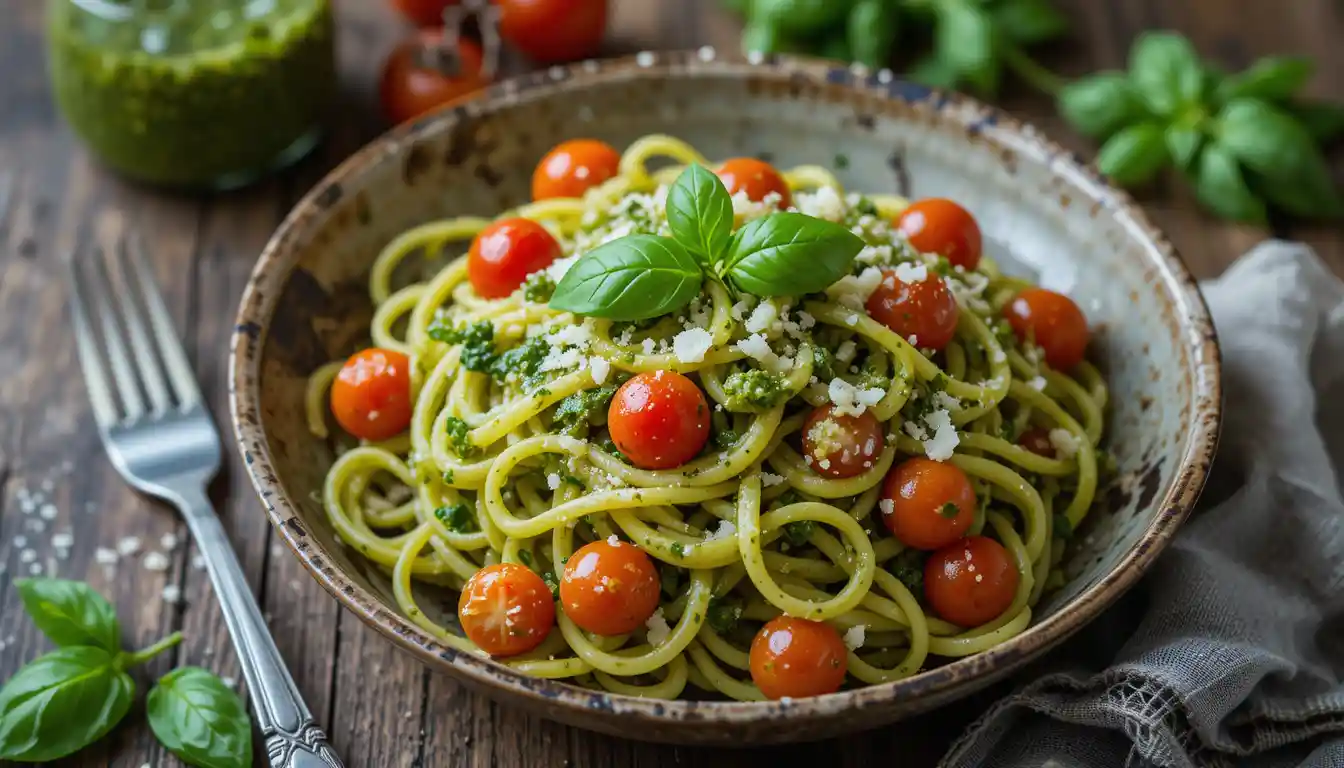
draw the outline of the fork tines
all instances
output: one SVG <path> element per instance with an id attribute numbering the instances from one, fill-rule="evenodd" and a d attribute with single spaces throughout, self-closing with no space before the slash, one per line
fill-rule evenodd
<path id="1" fill-rule="evenodd" d="M 162 415 L 172 409 L 186 410 L 200 404 L 201 396 L 184 351 L 174 331 L 172 321 L 145 259 L 143 242 L 137 233 L 122 236 L 109 254 L 97 247 L 75 250 L 70 259 L 71 302 L 78 353 L 98 426 L 104 428 L 150 416 Z"/>

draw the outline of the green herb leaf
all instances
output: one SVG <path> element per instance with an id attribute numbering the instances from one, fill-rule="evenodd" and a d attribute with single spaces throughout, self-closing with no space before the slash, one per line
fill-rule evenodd
<path id="1" fill-rule="evenodd" d="M 1168 160 L 1169 156 L 1164 140 L 1164 132 L 1161 126 L 1155 123 L 1145 123 L 1125 128 L 1110 138 L 1101 148 L 1097 162 L 1099 169 L 1117 183 L 1123 186 L 1131 186 L 1143 183 L 1153 178 Z"/>
<path id="2" fill-rule="evenodd" d="M 800 547 L 807 544 L 816 528 L 815 522 L 811 520 L 803 520 L 786 523 L 783 527 L 783 535 L 790 545 Z"/>
<path id="3" fill-rule="evenodd" d="M 543 304 L 549 301 L 554 292 L 556 284 L 546 271 L 542 270 L 529 275 L 524 284 L 524 299 L 530 302 Z"/>
<path id="4" fill-rule="evenodd" d="M 451 505 L 438 507 L 434 511 L 435 517 L 451 531 L 458 533 L 469 533 L 478 530 L 479 524 L 469 505 L 465 503 L 460 502 Z"/>
<path id="5" fill-rule="evenodd" d="M 823 290 L 846 274 L 854 258 L 864 248 L 864 241 L 842 225 L 796 213 L 775 213 L 748 223 L 735 234 L 725 265 L 726 276 L 742 291 L 764 297 L 783 296 L 798 296 Z"/>
<path id="6" fill-rule="evenodd" d="M 470 459 L 475 457 L 480 453 L 481 449 L 470 441 L 469 433 L 471 428 L 464 420 L 454 416 L 450 416 L 445 419 L 445 430 L 454 451 L 458 456 L 464 459 Z"/>
<path id="7" fill-rule="evenodd" d="M 666 206 L 666 218 L 673 235 L 680 244 L 707 263 L 712 263 L 720 259 L 731 238 L 734 215 L 731 196 L 717 175 L 693 162 L 681 173 L 668 190 Z"/>
<path id="8" fill-rule="evenodd" d="M 907 75 L 912 81 L 934 88 L 950 89 L 956 86 L 959 74 L 952 64 L 936 54 L 928 54 L 921 58 L 908 70 Z"/>
<path id="9" fill-rule="evenodd" d="M 1319 143 L 1327 143 L 1344 135 L 1344 106 L 1325 102 L 1299 102 L 1291 105 L 1290 110 L 1307 132 Z"/>
<path id="10" fill-rule="evenodd" d="M 742 52 L 749 53 L 753 52 L 766 53 L 796 53 L 802 51 L 802 47 L 773 24 L 757 19 L 753 19 L 744 26 L 741 41 Z"/>
<path id="11" fill-rule="evenodd" d="M 1166 128 L 1164 136 L 1167 149 L 1172 159 L 1179 168 L 1187 170 L 1193 167 L 1204 141 L 1204 134 L 1197 128 L 1180 124 L 1172 124 Z"/>
<path id="12" fill-rule="evenodd" d="M 583 315 L 620 320 L 638 320 L 665 314 L 686 305 L 699 293 L 704 277 L 700 264 L 682 245 L 670 238 L 647 235 L 630 235 L 607 243 L 587 253 L 572 266 L 561 281 L 550 303 L 550 307 Z"/>
<path id="13" fill-rule="evenodd" d="M 680 542 L 675 541 L 670 545 L 670 550 L 672 554 L 678 557 L 685 557 L 685 546 Z"/>
<path id="14" fill-rule="evenodd" d="M 559 599 L 559 579 L 553 571 L 547 570 L 542 575 L 543 581 L 551 592 L 553 599 Z"/>
<path id="15" fill-rule="evenodd" d="M 590 427 L 595 423 L 604 423 L 609 404 L 617 389 L 617 385 L 605 385 L 598 388 L 585 390 L 569 395 L 558 403 L 553 414 L 552 426 L 563 433 L 578 437 L 586 435 Z"/>
<path id="16" fill-rule="evenodd" d="M 1079 132 L 1091 137 L 1104 139 L 1126 125 L 1144 119 L 1149 115 L 1130 79 L 1122 72 L 1104 72 L 1071 82 L 1061 90 L 1058 97 L 1058 108 L 1065 119 Z"/>
<path id="17" fill-rule="evenodd" d="M 706 612 L 706 621 L 717 634 L 723 635 L 733 631 L 742 616 L 743 610 L 742 606 L 736 599 L 724 597 L 712 597 Z"/>
<path id="18" fill-rule="evenodd" d="M 945 503 L 938 509 L 938 514 L 942 517 L 948 519 L 955 519 L 961 512 L 960 506 L 950 501 Z"/>
<path id="19" fill-rule="evenodd" d="M 1258 99 L 1237 99 L 1227 104 L 1218 115 L 1220 144 L 1235 156 L 1244 166 L 1257 174 L 1256 189 L 1265 195 L 1276 205 L 1295 215 L 1310 217 L 1334 217 L 1344 213 L 1344 202 L 1334 187 L 1324 158 L 1315 142 L 1302 126 L 1286 113 Z"/>
<path id="20" fill-rule="evenodd" d="M 1259 224 L 1266 222 L 1265 204 L 1250 190 L 1234 155 L 1219 145 L 1207 146 L 1201 154 L 1193 175 L 1198 199 L 1213 212 L 1225 218 Z"/>
<path id="21" fill-rule="evenodd" d="M 28 762 L 44 762 L 70 755 L 104 736 L 123 718 L 130 707 L 134 691 L 134 681 L 117 665 L 117 656 L 99 647 L 72 646 L 41 656 L 20 669 L 0 690 L 0 758 Z"/>
<path id="22" fill-rule="evenodd" d="M 1068 27 L 1068 19 L 1048 0 L 1006 0 L 993 7 L 993 17 L 998 28 L 1008 39 L 1020 44 L 1033 44 L 1053 39 L 1066 34 Z"/>
<path id="23" fill-rule="evenodd" d="M 1071 538 L 1074 532 L 1073 527 L 1067 516 L 1063 513 L 1055 513 L 1052 520 L 1053 530 L 1053 538 L 1061 539 L 1066 541 Z"/>
<path id="24" fill-rule="evenodd" d="M 1283 101 L 1295 94 L 1314 73 L 1314 64 L 1309 58 L 1292 56 L 1262 58 L 1244 71 L 1225 77 L 1215 91 L 1214 98 L 1219 104 L 1241 98 L 1257 98 L 1269 101 Z"/>
<path id="25" fill-rule="evenodd" d="M 1165 116 L 1174 114 L 1182 105 L 1198 102 L 1203 92 L 1204 76 L 1203 68 L 1190 42 L 1181 35 L 1169 32 L 1150 32 L 1142 35 L 1131 48 L 1130 57 L 1131 78 L 1139 94 L 1153 113 Z"/>
<path id="26" fill-rule="evenodd" d="M 851 9 L 847 20 L 845 40 L 850 52 L 850 58 L 874 69 L 884 67 L 889 62 L 898 32 L 898 16 L 895 5 L 887 0 L 858 0 Z"/>
<path id="27" fill-rule="evenodd" d="M 752 19 L 798 35 L 814 35 L 818 30 L 831 27 L 838 22 L 848 7 L 848 3 L 835 0 L 752 0 L 750 12 Z"/>
<path id="28" fill-rule="evenodd" d="M 998 63 L 994 56 L 994 32 L 993 21 L 985 9 L 964 0 L 949 0 L 935 5 L 938 19 L 935 35 L 935 50 L 940 58 L 963 79 L 984 93 L 991 93 L 996 89 L 998 81 Z"/>
<path id="29" fill-rule="evenodd" d="M 46 578 L 19 579 L 15 583 L 26 610 L 39 629 L 57 646 L 94 646 L 115 654 L 121 650 L 119 623 L 113 607 L 99 594 L 83 582 Z"/>
<path id="30" fill-rule="evenodd" d="M 913 549 L 904 549 L 886 565 L 888 571 L 906 586 L 917 599 L 923 598 L 924 580 L 923 576 L 925 557 L 924 553 Z"/>
<path id="31" fill-rule="evenodd" d="M 252 761 L 252 738 L 250 721 L 242 699 L 216 676 L 199 667 L 184 667 L 173 671 L 161 678 L 148 695 L 147 712 L 150 726 L 158 740 L 170 751 L 188 764 L 210 768 L 248 768 Z"/>

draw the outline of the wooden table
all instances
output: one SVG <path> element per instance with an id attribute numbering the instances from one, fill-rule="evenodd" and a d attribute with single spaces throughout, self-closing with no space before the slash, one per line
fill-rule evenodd
<path id="1" fill-rule="evenodd" d="M 0 678 L 47 649 L 8 583 L 37 565 L 49 575 L 88 580 L 117 604 L 126 644 L 142 646 L 178 628 L 188 637 L 176 652 L 135 673 L 142 692 L 174 663 L 198 664 L 237 678 L 239 670 L 205 573 L 194 566 L 182 523 L 170 511 L 131 492 L 108 464 L 94 431 L 69 332 L 62 261 L 81 227 L 121 216 L 148 235 L 160 279 L 221 426 L 226 428 L 225 352 L 237 300 L 257 254 L 290 205 L 334 163 L 381 130 L 374 89 L 380 58 L 403 29 L 378 0 L 339 0 L 341 57 L 347 107 L 326 146 L 297 170 L 241 193 L 200 198 L 170 197 L 125 184 L 94 166 L 59 118 L 47 88 L 43 65 L 42 2 L 11 3 L 0 25 L 0 169 L 16 174 L 16 190 L 0 214 L 0 565 Z M 762 757 L 770 764 L 857 766 L 900 759 L 903 765 L 931 764 L 990 699 L 983 696 L 909 723 L 849 739 L 751 752 L 649 746 L 573 730 L 502 708 L 400 654 L 322 591 L 275 539 L 232 449 L 213 493 L 231 537 L 299 686 L 348 765 L 441 766 L 728 766 Z M 1274 53 L 1310 54 L 1320 63 L 1313 94 L 1344 101 L 1344 6 L 1332 0 L 1187 0 L 1068 0 L 1075 38 L 1044 53 L 1047 62 L 1068 75 L 1122 64 L 1131 39 L 1143 29 L 1170 27 L 1187 33 L 1202 52 L 1238 69 L 1257 56 Z M 738 23 L 712 0 L 613 0 L 611 51 L 737 45 Z M 1144 198 L 1199 276 L 1215 276 L 1244 249 L 1272 233 L 1221 223 L 1199 212 L 1183 185 L 1163 181 Z M 65 764 L 84 766 L 138 766 L 176 763 L 155 743 L 138 704 L 119 729 Z M 1011 87 L 1002 102 L 1079 151 L 1091 152 L 1088 143 L 1064 129 L 1044 98 Z M 1344 242 L 1339 231 L 1278 223 L 1272 235 L 1310 240 L 1336 271 L 1344 272 Z M 142 552 L 110 570 L 93 562 L 96 547 L 113 547 L 128 537 L 139 537 Z M 144 552 L 162 550 L 165 536 L 179 539 L 166 572 L 144 568 Z M 74 538 L 67 558 L 58 558 L 52 537 L 68 531 Z M 172 604 L 162 598 L 165 585 L 180 586 L 183 602 Z"/>

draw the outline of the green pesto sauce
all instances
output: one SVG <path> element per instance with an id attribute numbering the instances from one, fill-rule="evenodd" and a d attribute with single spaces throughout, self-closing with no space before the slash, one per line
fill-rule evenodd
<path id="1" fill-rule="evenodd" d="M 305 154 L 316 142 L 321 121 L 334 93 L 335 75 L 332 19 L 329 0 L 52 0 L 49 4 L 49 71 L 58 104 L 72 128 L 105 164 L 130 178 L 167 186 L 216 189 L 240 186 Z"/>
<path id="2" fill-rule="evenodd" d="M 764 410 L 772 407 L 789 392 L 787 380 L 781 376 L 769 373 L 759 369 L 750 369 L 731 373 L 722 385 L 727 396 L 727 406 L 730 411 L 738 412 Z"/>

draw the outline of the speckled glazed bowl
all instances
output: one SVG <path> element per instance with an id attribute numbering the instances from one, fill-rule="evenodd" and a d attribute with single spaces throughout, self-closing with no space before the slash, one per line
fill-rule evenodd
<path id="1" fill-rule="evenodd" d="M 294 553 L 335 598 L 398 646 L 489 696 L 577 726 L 657 741 L 738 745 L 815 738 L 880 725 L 961 697 L 1015 670 L 1078 630 L 1139 579 L 1170 539 L 1199 494 L 1213 455 L 1219 426 L 1219 364 L 1213 325 L 1194 282 L 1166 239 L 1128 197 L 1107 185 L 1092 169 L 1027 126 L 967 98 L 812 60 L 728 61 L 706 50 L 558 67 L 497 85 L 478 100 L 398 129 L 348 159 L 300 202 L 265 248 L 243 299 L 232 347 L 232 404 L 237 440 L 271 521 Z M 1112 385 L 1108 443 L 1121 471 L 1080 533 L 1066 564 L 1070 582 L 1044 602 L 1029 630 L 992 650 L 889 684 L 789 702 L 657 701 L 607 694 L 520 675 L 487 659 L 446 648 L 398 613 L 387 576 L 338 544 L 318 499 L 333 451 L 306 431 L 303 413 L 305 376 L 366 343 L 370 313 L 365 278 L 378 249 L 410 226 L 448 215 L 491 215 L 528 199 L 531 169 L 549 147 L 566 138 L 595 136 L 620 147 L 653 131 L 687 139 L 711 158 L 756 154 L 782 165 L 817 163 L 833 166 L 850 189 L 955 198 L 974 212 L 998 261 L 1076 297 L 1094 325 L 1093 352 Z M 452 616 L 456 595 L 425 591 L 420 606 Z"/>

